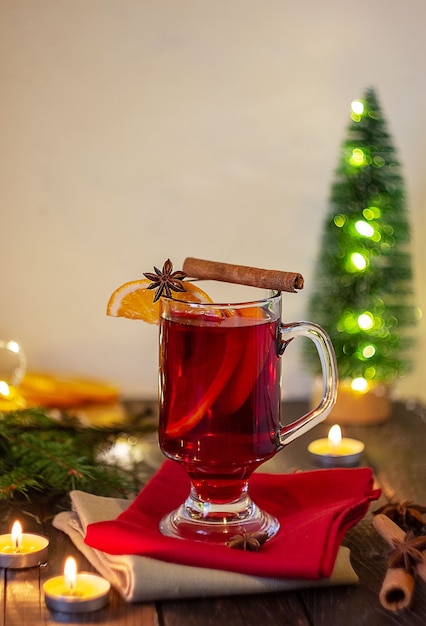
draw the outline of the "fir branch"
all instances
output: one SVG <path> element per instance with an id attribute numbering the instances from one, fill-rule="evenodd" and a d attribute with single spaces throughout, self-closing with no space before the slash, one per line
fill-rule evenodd
<path id="1" fill-rule="evenodd" d="M 99 453 L 100 447 L 105 445 L 105 432 L 95 429 L 79 429 L 77 420 L 64 413 L 48 412 L 42 409 L 25 409 L 12 412 L 0 413 L 0 499 L 9 500 L 19 496 L 30 498 L 36 493 L 40 494 L 51 493 L 64 494 L 73 489 L 80 489 L 100 495 L 116 495 L 127 496 L 137 491 L 139 486 L 132 479 L 131 473 L 113 463 L 104 461 Z"/>
<path id="2" fill-rule="evenodd" d="M 42 486 L 36 478 L 29 476 L 27 472 L 22 470 L 21 468 L 17 468 L 5 473 L 1 472 L 0 479 L 0 500 L 9 500 L 15 497 L 18 493 L 26 496 L 27 498 L 30 490 L 41 490 Z"/>

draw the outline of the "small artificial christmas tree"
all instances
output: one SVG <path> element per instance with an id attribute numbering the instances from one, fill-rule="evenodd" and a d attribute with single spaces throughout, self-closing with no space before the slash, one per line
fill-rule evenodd
<path id="1" fill-rule="evenodd" d="M 352 102 L 348 135 L 343 145 L 331 191 L 328 214 L 325 221 L 321 247 L 309 303 L 309 315 L 327 331 L 333 343 L 337 359 L 339 380 L 349 380 L 352 389 L 365 390 L 374 383 L 390 383 L 408 371 L 411 365 L 407 352 L 411 344 L 410 329 L 415 322 L 415 308 L 412 302 L 413 295 L 411 261 L 409 252 L 410 232 L 406 211 L 406 198 L 399 163 L 375 91 L 369 88 L 363 97 Z"/>

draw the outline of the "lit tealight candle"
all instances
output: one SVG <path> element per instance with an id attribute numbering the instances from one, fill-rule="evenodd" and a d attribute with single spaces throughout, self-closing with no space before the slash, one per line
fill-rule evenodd
<path id="1" fill-rule="evenodd" d="M 100 576 L 86 572 L 77 573 L 77 565 L 74 558 L 68 557 L 65 562 L 64 575 L 55 577 L 48 580 L 44 583 L 43 588 L 47 607 L 53 611 L 82 613 L 97 610 L 101 608 L 107 604 L 110 587 L 110 583 Z"/>
<path id="2" fill-rule="evenodd" d="M 38 566 L 47 561 L 49 541 L 46 537 L 37 534 L 23 533 L 22 527 L 19 521 L 15 521 L 9 534 L 0 535 L 0 568 L 18 569 Z"/>
<path id="3" fill-rule="evenodd" d="M 329 429 L 328 438 L 319 439 L 311 442 L 308 447 L 308 450 L 320 464 L 326 467 L 352 467 L 358 465 L 365 447 L 362 441 L 350 438 L 342 438 L 340 426 L 336 424 Z"/>

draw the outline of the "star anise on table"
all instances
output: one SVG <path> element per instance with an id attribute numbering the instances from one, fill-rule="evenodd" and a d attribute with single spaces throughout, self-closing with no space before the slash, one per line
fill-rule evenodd
<path id="1" fill-rule="evenodd" d="M 258 552 L 260 549 L 263 543 L 265 543 L 268 538 L 268 532 L 252 532 L 248 533 L 244 532 L 241 534 L 235 535 L 231 538 L 227 544 L 228 547 L 241 550 L 253 552 Z"/>
<path id="2" fill-rule="evenodd" d="M 426 511 L 426 507 L 412 502 L 408 500 L 405 500 L 400 503 L 396 502 L 390 502 L 387 504 L 374 511 L 374 515 L 381 514 L 385 515 L 406 531 L 413 530 L 420 531 L 426 525 L 426 521 L 423 516 Z"/>
<path id="3" fill-rule="evenodd" d="M 184 292 L 185 288 L 182 281 L 187 275 L 182 271 L 177 271 L 173 272 L 173 265 L 169 258 L 164 263 L 162 270 L 154 266 L 155 273 L 144 273 L 145 277 L 153 283 L 147 287 L 150 289 L 156 289 L 153 302 L 156 302 L 164 293 L 168 298 L 172 297 L 172 291 L 179 292 Z"/>
<path id="4" fill-rule="evenodd" d="M 394 540 L 392 542 L 394 546 L 389 556 L 388 565 L 391 568 L 404 568 L 408 573 L 413 573 L 415 568 L 418 563 L 422 562 L 424 558 L 422 553 L 426 548 L 426 535 L 416 536 L 411 532 L 407 533 L 402 541 Z"/>

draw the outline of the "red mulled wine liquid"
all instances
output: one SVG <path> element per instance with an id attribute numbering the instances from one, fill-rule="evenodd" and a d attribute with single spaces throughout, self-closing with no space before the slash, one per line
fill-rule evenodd
<path id="1" fill-rule="evenodd" d="M 254 469 L 275 453 L 278 447 L 277 440 L 280 423 L 280 359 L 277 355 L 277 335 L 279 321 L 267 312 L 261 317 L 248 312 L 229 316 L 194 317 L 183 315 L 161 320 L 160 389 L 160 414 L 159 437 L 161 449 L 168 457 L 181 462 L 201 499 L 213 502 L 226 502 L 241 497 L 241 490 Z"/>

